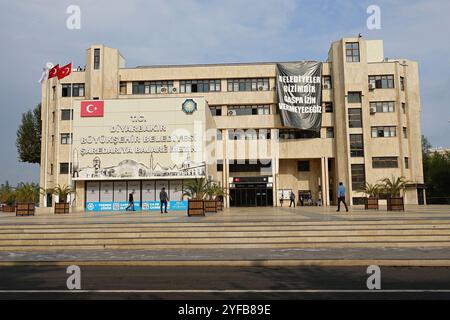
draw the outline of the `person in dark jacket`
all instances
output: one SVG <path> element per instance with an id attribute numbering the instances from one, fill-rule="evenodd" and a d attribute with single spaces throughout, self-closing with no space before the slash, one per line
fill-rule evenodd
<path id="1" fill-rule="evenodd" d="M 290 195 L 290 206 L 288 207 L 292 207 L 292 205 L 293 205 L 295 209 L 295 196 L 294 192 L 291 192 Z"/>
<path id="2" fill-rule="evenodd" d="M 126 211 L 135 211 L 134 200 L 134 192 L 133 192 L 129 194 L 129 204 L 127 208 L 126 207 Z"/>
<path id="3" fill-rule="evenodd" d="M 160 204 L 161 214 L 163 214 L 163 206 L 164 208 L 164 213 L 169 213 L 167 212 L 167 208 L 168 200 L 169 200 L 167 192 L 166 192 L 164 187 L 163 187 L 159 195 L 160 200 Z"/>

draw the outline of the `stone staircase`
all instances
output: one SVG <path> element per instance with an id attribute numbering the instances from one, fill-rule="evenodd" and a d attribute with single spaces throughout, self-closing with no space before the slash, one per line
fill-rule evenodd
<path id="1" fill-rule="evenodd" d="M 431 219 L 362 220 L 332 221 L 253 221 L 181 222 L 103 223 L 98 222 L 90 223 L 50 224 L 0 225 L 0 252 L 87 250 L 146 250 L 217 249 L 250 249 L 335 248 L 419 248 L 450 247 L 450 220 Z"/>

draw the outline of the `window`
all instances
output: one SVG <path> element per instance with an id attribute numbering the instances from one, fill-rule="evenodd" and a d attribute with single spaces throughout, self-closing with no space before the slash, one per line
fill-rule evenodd
<path id="1" fill-rule="evenodd" d="M 243 91 L 268 91 L 269 89 L 269 79 L 267 78 L 250 78 L 246 79 L 229 79 L 228 82 L 228 91 L 230 92 Z"/>
<path id="2" fill-rule="evenodd" d="M 376 109 L 376 112 L 379 113 L 390 113 L 395 112 L 395 102 L 391 101 L 387 102 L 370 102 L 370 108 L 372 108 Z"/>
<path id="3" fill-rule="evenodd" d="M 132 85 L 132 94 L 141 94 L 139 95 L 147 94 L 151 94 L 172 93 L 173 91 L 173 81 L 141 81 L 139 82 L 133 82 Z"/>
<path id="4" fill-rule="evenodd" d="M 408 131 L 406 127 L 403 127 L 403 136 L 406 140 L 408 137 Z"/>
<path id="5" fill-rule="evenodd" d="M 297 161 L 297 168 L 298 172 L 309 172 L 310 170 L 310 161 L 308 160 L 304 160 L 300 161 Z"/>
<path id="6" fill-rule="evenodd" d="M 380 75 L 376 76 L 369 76 L 369 84 L 372 83 L 374 84 L 376 89 L 389 89 L 394 88 L 394 76 L 392 75 Z"/>
<path id="7" fill-rule="evenodd" d="M 54 168 L 53 164 L 50 164 L 50 175 L 53 175 L 53 169 L 54 171 L 53 167 Z"/>
<path id="8" fill-rule="evenodd" d="M 119 88 L 120 95 L 126 95 L 127 93 L 127 82 L 120 82 L 120 90 Z"/>
<path id="9" fill-rule="evenodd" d="M 360 108 L 350 108 L 349 110 L 348 108 L 349 127 L 352 128 L 362 128 L 362 109 Z"/>
<path id="10" fill-rule="evenodd" d="M 59 142 L 63 145 L 71 144 L 72 142 L 72 134 L 70 133 L 61 133 L 61 142 Z"/>
<path id="11" fill-rule="evenodd" d="M 73 110 L 71 109 L 62 109 L 61 112 L 61 120 L 63 121 L 72 120 L 73 118 Z"/>
<path id="12" fill-rule="evenodd" d="M 401 91 L 405 91 L 405 83 L 404 79 L 405 81 L 404 77 L 400 77 L 400 85 Z"/>
<path id="13" fill-rule="evenodd" d="M 348 92 L 348 96 L 347 99 L 348 103 L 362 103 L 361 92 Z"/>
<path id="14" fill-rule="evenodd" d="M 269 115 L 270 113 L 270 105 L 250 105 L 248 106 L 232 106 L 228 107 L 228 116 L 232 116 L 251 115 Z"/>
<path id="15" fill-rule="evenodd" d="M 60 174 L 69 174 L 69 163 L 60 163 Z"/>
<path id="16" fill-rule="evenodd" d="M 396 137 L 396 127 L 394 126 L 388 126 L 384 127 L 372 127 L 372 136 L 373 138 L 388 137 Z"/>
<path id="17" fill-rule="evenodd" d="M 280 129 L 279 132 L 279 139 L 284 140 L 309 139 L 312 138 L 318 138 L 319 134 L 314 132 L 298 130 L 294 129 Z"/>
<path id="18" fill-rule="evenodd" d="M 359 190 L 363 188 L 366 182 L 365 179 L 365 165 L 363 164 L 352 164 L 351 166 L 352 180 L 352 189 L 355 190 Z"/>
<path id="19" fill-rule="evenodd" d="M 100 69 L 100 49 L 94 49 L 94 70 L 96 70 Z"/>
<path id="20" fill-rule="evenodd" d="M 350 153 L 351 157 L 364 157 L 364 148 L 363 135 L 361 134 L 351 134 L 350 137 Z"/>
<path id="21" fill-rule="evenodd" d="M 221 80 L 182 80 L 184 81 L 180 81 L 180 92 L 182 93 L 203 92 L 220 92 L 221 90 Z"/>
<path id="22" fill-rule="evenodd" d="M 403 114 L 406 114 L 406 103 L 402 103 L 402 110 Z"/>
<path id="23" fill-rule="evenodd" d="M 352 42 L 350 43 L 346 43 L 346 61 L 349 62 L 360 62 L 360 56 L 359 47 L 359 43 L 357 42 Z"/>
<path id="24" fill-rule="evenodd" d="M 406 156 L 404 160 L 405 162 L 405 169 L 409 169 L 409 158 L 407 157 Z"/>
<path id="25" fill-rule="evenodd" d="M 233 130 L 235 129 L 230 129 L 228 130 L 229 140 L 266 140 L 270 139 L 270 130 L 268 129 L 239 129 Z"/>
<path id="26" fill-rule="evenodd" d="M 398 168 L 398 157 L 374 157 L 372 160 L 372 166 L 374 169 L 377 168 Z"/>
<path id="27" fill-rule="evenodd" d="M 72 91 L 71 88 L 71 84 L 62 84 L 62 97 L 71 97 L 71 96 L 73 92 L 73 97 L 84 97 L 85 94 L 84 89 L 84 83 L 75 84 L 75 82 L 72 86 Z"/>
<path id="28" fill-rule="evenodd" d="M 218 129 L 217 132 L 216 139 L 219 141 L 223 140 L 223 135 L 222 130 Z"/>
<path id="29" fill-rule="evenodd" d="M 331 76 L 324 76 L 323 79 L 323 83 L 322 85 L 323 89 L 332 89 L 332 80 Z"/>
<path id="30" fill-rule="evenodd" d="M 217 168 L 217 172 L 223 172 L 223 160 L 217 160 L 216 164 Z"/>
<path id="31" fill-rule="evenodd" d="M 324 108 L 326 113 L 332 113 L 333 111 L 333 103 L 331 102 L 325 102 L 324 104 Z"/>
<path id="32" fill-rule="evenodd" d="M 327 127 L 326 130 L 326 138 L 334 138 L 334 128 L 332 127 Z"/>
<path id="33" fill-rule="evenodd" d="M 210 109 L 212 116 L 221 116 L 222 114 L 222 107 L 220 106 L 210 106 Z"/>

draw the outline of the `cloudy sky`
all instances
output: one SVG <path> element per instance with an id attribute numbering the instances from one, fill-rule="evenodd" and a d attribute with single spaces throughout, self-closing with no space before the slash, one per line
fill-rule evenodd
<path id="1" fill-rule="evenodd" d="M 15 145 L 15 133 L 23 113 L 40 102 L 40 87 L 37 82 L 44 64 L 48 61 L 62 64 L 71 60 L 76 65 L 85 65 L 85 49 L 93 43 L 102 43 L 119 49 L 126 59 L 129 68 L 137 65 L 302 60 L 325 60 L 331 42 L 345 36 L 354 36 L 361 32 L 365 38 L 385 40 L 385 57 L 396 58 L 407 58 L 420 62 L 422 105 L 422 129 L 434 147 L 450 147 L 450 44 L 448 33 L 450 29 L 450 0 L 410 0 L 372 1 L 350 0 L 338 1 L 314 0 L 310 1 L 292 0 L 131 0 L 124 1 L 108 0 L 85 1 L 77 0 L 20 0 L 14 1 L 0 0 L 1 69 L 3 73 L 0 86 L 0 137 L 1 141 L 0 164 L 0 182 L 38 181 L 38 166 L 19 163 Z M 375 4 L 381 8 L 382 30 L 367 30 L 367 6 Z M 67 15 L 66 10 L 69 5 L 78 5 L 81 9 L 81 30 L 70 30 L 66 28 Z"/>

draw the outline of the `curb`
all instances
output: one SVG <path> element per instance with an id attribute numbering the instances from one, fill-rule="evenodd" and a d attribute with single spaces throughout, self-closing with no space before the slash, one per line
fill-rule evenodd
<path id="1" fill-rule="evenodd" d="M 101 266 L 124 267 L 142 266 L 143 267 L 237 267 L 302 267 L 306 266 L 325 267 L 356 267 L 358 266 L 365 267 L 373 265 L 391 267 L 450 267 L 450 260 L 385 260 L 381 259 L 379 260 L 239 260 L 227 261 L 213 260 L 191 261 L 43 261 L 39 262 L 35 261 L 0 261 L 0 267 L 66 267 L 71 265 L 84 266 Z"/>

